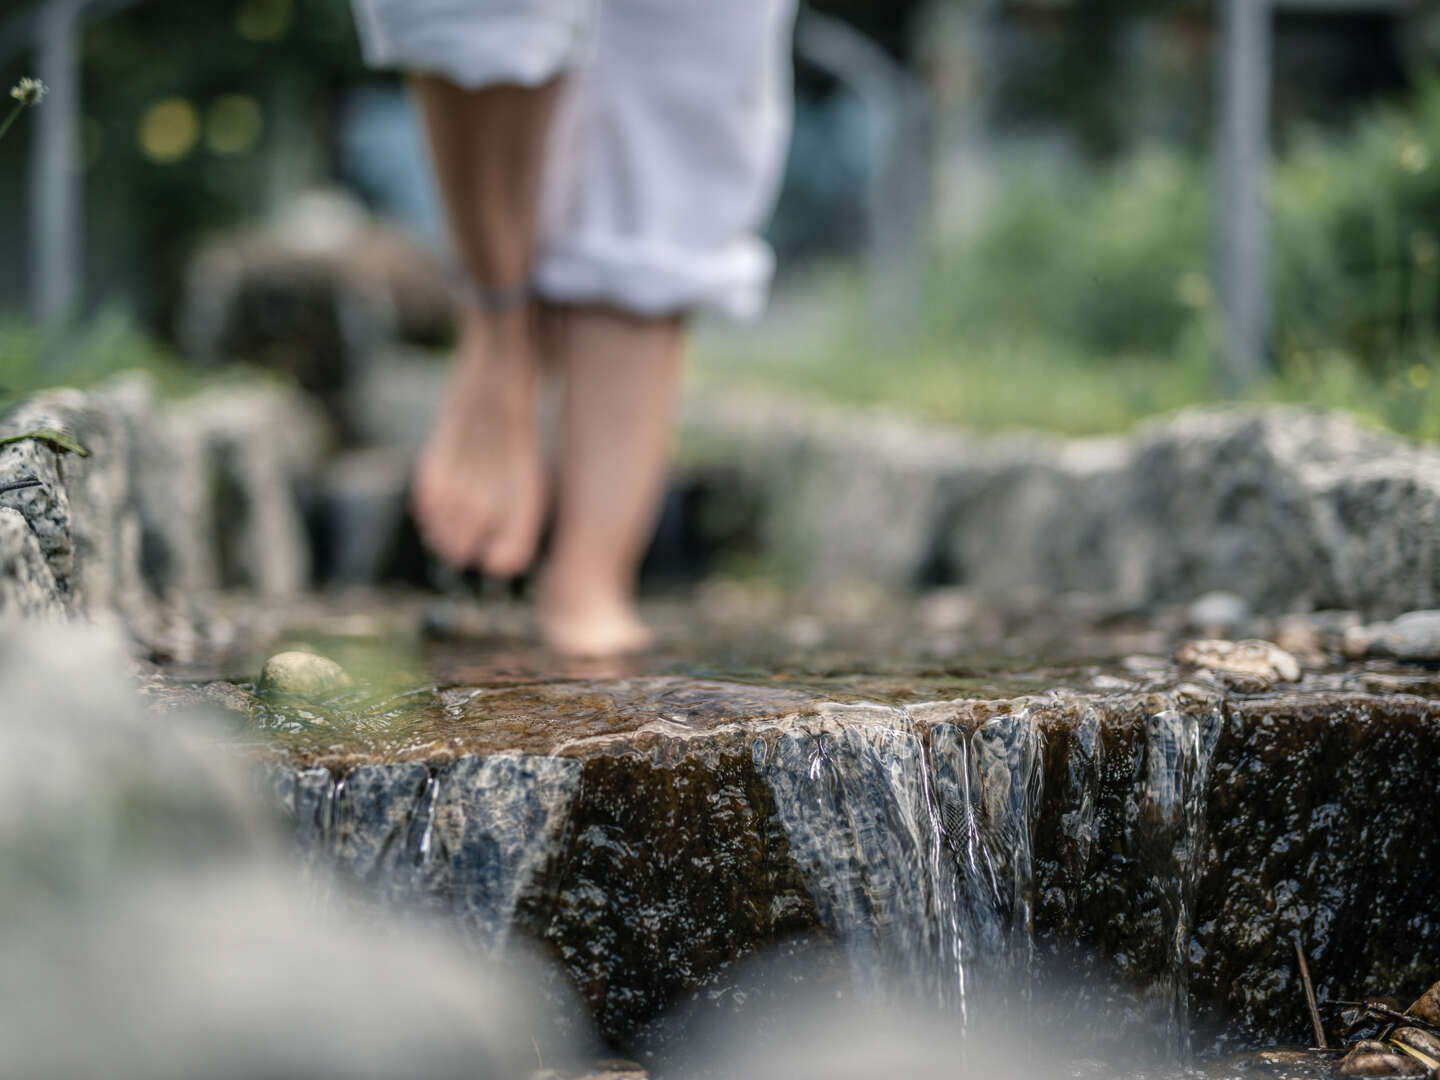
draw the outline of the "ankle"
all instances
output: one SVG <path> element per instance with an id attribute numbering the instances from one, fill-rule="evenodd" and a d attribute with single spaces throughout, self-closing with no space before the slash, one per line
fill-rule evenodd
<path id="1" fill-rule="evenodd" d="M 456 374 L 482 399 L 474 403 L 488 409 L 499 409 L 516 414 L 532 412 L 539 387 L 539 355 L 532 336 L 513 328 L 491 324 L 488 316 L 464 319 L 455 353 Z"/>
<path id="2" fill-rule="evenodd" d="M 568 657 L 595 659 L 615 657 L 643 652 L 653 647 L 655 638 L 640 616 L 632 590 L 610 582 L 557 580 L 548 574 L 542 581 L 537 600 L 537 610 L 541 632 L 547 645 L 555 652 Z"/>
<path id="3" fill-rule="evenodd" d="M 493 312 L 465 304 L 460 311 L 460 343 L 462 351 L 472 355 L 482 353 L 494 362 L 516 366 L 535 367 L 537 347 L 533 306 L 529 305 L 513 310 Z"/>
<path id="4" fill-rule="evenodd" d="M 601 612 L 612 613 L 633 612 L 637 606 L 634 585 L 621 575 L 591 567 L 565 567 L 552 564 L 542 576 L 537 589 L 537 605 L 545 616 L 587 616 Z"/>

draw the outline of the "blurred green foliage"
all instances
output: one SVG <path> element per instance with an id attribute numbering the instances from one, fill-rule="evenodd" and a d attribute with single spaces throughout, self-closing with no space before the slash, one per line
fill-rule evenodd
<path id="1" fill-rule="evenodd" d="M 181 394 L 198 385 L 200 375 L 136 325 L 130 317 L 117 309 L 104 312 L 47 354 L 40 332 L 31 323 L 18 318 L 0 319 L 0 409 L 29 393 L 48 386 L 63 385 L 85 388 L 125 371 L 141 370 L 148 373 L 162 393 Z"/>
<path id="2" fill-rule="evenodd" d="M 1280 370 L 1304 376 L 1319 362 L 1319 353 L 1352 361 L 1367 373 L 1382 378 L 1433 359 L 1437 324 L 1440 319 L 1440 79 L 1427 78 L 1409 106 L 1378 109 L 1343 140 L 1312 133 L 1299 139 L 1279 169 L 1272 192 L 1275 249 L 1275 346 Z"/>
<path id="3" fill-rule="evenodd" d="M 185 259 L 205 233 L 262 217 L 300 190 L 333 177 L 331 133 L 340 90 L 365 78 L 347 0 L 217 0 L 213 3 L 147 0 L 88 22 L 81 43 L 82 117 L 80 154 L 85 173 L 87 283 L 93 300 L 132 307 L 147 326 L 169 328 Z M 27 139 L 10 139 L 0 150 L 0 246 L 23 244 Z M 28 290 L 20 267 L 0 267 L 0 312 L 20 308 Z M 23 51 L 4 77 L 26 73 L 34 57 Z"/>
<path id="4" fill-rule="evenodd" d="M 966 339 L 1010 336 L 1019 328 L 1100 357 L 1118 351 L 1164 352 L 1172 348 L 1197 307 L 1208 304 L 1207 262 L 1210 192 L 1206 170 L 1191 159 L 1159 150 L 1143 152 L 1091 179 L 1076 173 L 1060 178 L 1055 171 L 1012 166 L 997 186 L 999 193 L 976 236 L 959 248 L 937 254 L 929 279 L 927 333 Z"/>
<path id="5" fill-rule="evenodd" d="M 1014 164 L 1001 168 L 986 218 L 965 241 L 933 255 L 919 328 L 908 336 L 876 332 L 856 275 L 839 275 L 825 286 L 844 320 L 821 339 L 778 351 L 724 344 L 700 352 L 701 374 L 756 380 L 795 389 L 814 388 L 846 403 L 875 405 L 983 428 L 1031 426 L 1079 434 L 1122 430 L 1148 415 L 1216 399 L 1212 359 L 1220 345 L 1210 251 L 1214 205 L 1209 164 L 1198 156 L 1148 149 L 1099 172 L 1065 174 Z M 1272 186 L 1272 379 L 1252 389 L 1247 398 L 1347 408 L 1393 430 L 1433 440 L 1440 434 L 1440 79 L 1425 79 L 1409 102 L 1371 110 L 1346 133 L 1301 132 L 1274 164 Z"/>

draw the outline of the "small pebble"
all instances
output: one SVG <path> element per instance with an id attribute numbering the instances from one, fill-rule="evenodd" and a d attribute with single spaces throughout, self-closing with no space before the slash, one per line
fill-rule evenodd
<path id="1" fill-rule="evenodd" d="M 1389 622 L 1351 628 L 1345 633 L 1344 648 L 1347 656 L 1356 659 L 1369 655 L 1386 657 L 1409 662 L 1440 662 L 1440 610 L 1423 610 L 1406 613 Z"/>
<path id="2" fill-rule="evenodd" d="M 1176 651 L 1175 661 L 1181 665 L 1213 671 L 1238 689 L 1251 691 L 1267 689 L 1281 682 L 1297 682 L 1301 675 L 1301 666 L 1294 656 L 1269 642 L 1252 639 L 1235 642 L 1211 639 L 1186 642 Z"/>
<path id="3" fill-rule="evenodd" d="M 259 690 L 311 700 L 324 699 L 351 685 L 351 678 L 339 664 L 323 656 L 308 652 L 292 650 L 274 654 L 264 664 L 258 682 Z"/>

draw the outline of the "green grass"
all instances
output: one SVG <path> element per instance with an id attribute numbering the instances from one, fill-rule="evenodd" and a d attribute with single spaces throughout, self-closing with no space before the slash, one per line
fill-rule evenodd
<path id="1" fill-rule="evenodd" d="M 696 379 L 716 386 L 769 390 L 979 430 L 1036 429 L 1069 435 L 1122 433 L 1147 418 L 1220 400 L 1215 390 L 1213 333 L 1207 319 L 1195 319 L 1172 348 L 1105 354 L 1043 330 L 984 328 L 972 337 L 921 335 L 906 344 L 877 340 L 860 319 L 852 319 L 797 348 L 793 343 L 740 342 L 724 337 L 702 340 L 693 364 Z M 1367 424 L 1421 439 L 1440 440 L 1440 356 L 1418 353 L 1387 374 L 1375 374 L 1337 345 L 1292 354 L 1282 370 L 1238 400 L 1256 403 L 1287 403 L 1351 411 Z M 836 294 L 826 305 L 833 310 L 863 310 L 863 303 L 852 281 L 828 285 Z"/>
<path id="2" fill-rule="evenodd" d="M 759 350 L 739 352 L 721 347 L 700 349 L 694 367 L 699 380 L 813 396 L 842 405 L 872 408 L 945 424 L 990 431 L 1018 427 L 1043 429 L 1068 434 L 1122 432 L 1140 418 L 1208 400 L 1208 370 L 1191 357 L 1119 356 L 1101 369 L 1085 353 L 1033 335 L 892 347 L 866 344 L 863 337 L 780 357 Z"/>

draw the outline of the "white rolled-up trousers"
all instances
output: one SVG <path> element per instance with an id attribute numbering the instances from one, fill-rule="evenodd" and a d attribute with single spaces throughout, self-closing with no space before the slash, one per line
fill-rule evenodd
<path id="1" fill-rule="evenodd" d="M 773 254 L 758 233 L 771 211 L 783 169 L 791 118 L 790 36 L 795 0 L 353 0 L 367 63 L 438 75 L 469 89 L 495 84 L 539 85 L 561 74 L 568 76 L 546 164 L 532 284 L 537 295 L 554 303 L 603 303 L 640 315 L 666 315 L 704 306 L 744 319 L 762 309 L 773 269 Z"/>

